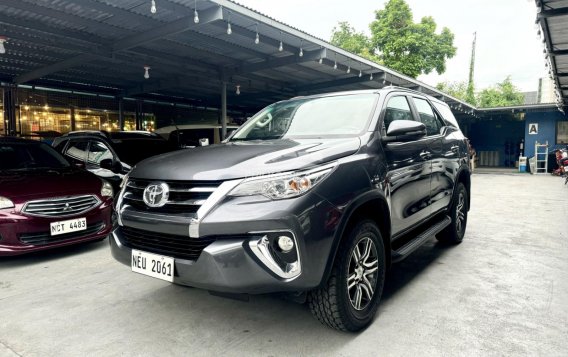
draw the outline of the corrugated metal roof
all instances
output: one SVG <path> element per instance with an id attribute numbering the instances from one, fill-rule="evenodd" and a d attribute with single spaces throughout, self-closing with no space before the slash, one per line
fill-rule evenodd
<path id="1" fill-rule="evenodd" d="M 564 109 L 568 102 L 568 0 L 535 0 L 538 10 L 536 21 L 538 32 L 541 36 L 543 45 L 543 50 L 549 71 L 549 75 L 554 81 L 557 98 L 557 105 L 560 110 Z"/>
<path id="2" fill-rule="evenodd" d="M 117 95 L 144 97 L 153 93 L 189 98 L 208 106 L 217 105 L 220 101 L 221 82 L 228 82 L 228 105 L 258 108 L 274 101 L 298 95 L 337 90 L 374 89 L 392 84 L 415 89 L 442 99 L 450 103 L 465 115 L 474 114 L 475 108 L 432 87 L 332 45 L 327 42 L 235 2 L 227 0 L 156 0 L 157 10 L 156 14 L 150 13 L 150 0 L 1 0 L 0 5 L 0 36 L 7 37 L 6 54 L 0 56 L 0 80 L 24 84 L 78 87 L 76 83 L 84 83 L 90 87 L 114 88 Z M 145 64 L 151 67 L 149 80 L 143 77 Z M 194 22 L 195 9 L 199 17 L 199 24 Z M 241 95 L 236 95 L 235 88 L 240 85 Z M 227 34 L 229 23 L 233 33 Z M 257 32 L 261 42 L 255 43 Z"/>

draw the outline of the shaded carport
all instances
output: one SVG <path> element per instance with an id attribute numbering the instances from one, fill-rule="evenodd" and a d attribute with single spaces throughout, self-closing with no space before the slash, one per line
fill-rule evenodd
<path id="1" fill-rule="evenodd" d="M 432 87 L 348 52 L 250 9 L 226 0 L 156 0 L 157 13 L 150 12 L 150 0 L 67 0 L 53 1 L 31 0 L 1 0 L 0 5 L 0 36 L 5 39 L 6 54 L 0 55 L 0 79 L 4 85 L 5 118 L 9 133 L 14 133 L 16 102 L 14 92 L 20 84 L 101 93 L 113 96 L 120 102 L 121 98 L 131 98 L 191 103 L 195 105 L 221 108 L 224 125 L 227 107 L 254 111 L 274 101 L 298 95 L 330 91 L 377 88 L 391 84 L 414 89 L 444 100 L 462 117 L 475 116 L 475 109 L 466 103 L 440 92 Z M 145 66 L 149 67 L 149 79 L 144 78 Z"/>

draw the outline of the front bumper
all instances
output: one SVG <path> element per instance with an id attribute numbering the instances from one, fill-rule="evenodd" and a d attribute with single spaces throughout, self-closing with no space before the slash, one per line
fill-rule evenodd
<path id="1" fill-rule="evenodd" d="M 45 217 L 34 217 L 23 215 L 18 212 L 11 212 L 7 210 L 0 211 L 0 256 L 11 256 L 56 248 L 86 242 L 104 239 L 111 232 L 112 226 L 111 216 L 112 210 L 112 200 L 105 200 L 100 205 L 89 211 L 79 215 L 62 218 L 53 217 L 49 218 Z M 51 222 L 68 220 L 85 216 L 87 223 L 87 230 L 73 233 L 50 237 L 49 232 Z M 26 235 L 38 237 L 38 235 L 44 237 L 43 242 L 34 244 L 26 243 L 21 238 Z"/>
<path id="2" fill-rule="evenodd" d="M 169 220 L 163 216 L 154 217 L 135 212 L 122 211 L 121 223 L 127 227 L 139 229 L 145 232 L 160 234 L 172 233 L 189 240 L 197 240 L 215 236 L 216 240 L 205 247 L 196 260 L 175 258 L 174 283 L 182 284 L 219 292 L 256 294 L 261 293 L 310 290 L 320 285 L 330 253 L 339 212 L 335 207 L 315 194 L 309 194 L 295 199 L 279 201 L 261 200 L 245 197 L 225 199 L 200 222 L 201 237 L 190 238 L 188 222 Z M 288 276 L 280 273 L 255 250 L 263 237 L 272 235 L 279 232 L 283 232 L 294 237 L 299 263 L 299 276 L 293 273 Z M 109 240 L 113 256 L 122 263 L 131 266 L 132 251 L 122 229 L 119 225 L 112 233 Z M 162 254 L 149 248 L 149 252 Z"/>

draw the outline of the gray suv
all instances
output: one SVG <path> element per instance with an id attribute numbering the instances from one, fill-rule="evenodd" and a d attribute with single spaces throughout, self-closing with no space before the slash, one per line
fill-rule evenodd
<path id="1" fill-rule="evenodd" d="M 175 283 L 192 286 L 227 295 L 289 292 L 307 301 L 313 313 L 322 323 L 340 330 L 357 331 L 369 324 L 375 315 L 382 292 L 387 270 L 391 264 L 404 258 L 432 237 L 449 244 L 459 244 L 464 236 L 470 199 L 470 176 L 466 141 L 447 105 L 433 98 L 403 88 L 389 87 L 379 90 L 345 92 L 295 98 L 268 106 L 249 120 L 222 144 L 169 153 L 148 159 L 138 164 L 125 179 L 117 202 L 118 224 L 112 233 L 110 241 L 113 256 L 136 272 Z"/>

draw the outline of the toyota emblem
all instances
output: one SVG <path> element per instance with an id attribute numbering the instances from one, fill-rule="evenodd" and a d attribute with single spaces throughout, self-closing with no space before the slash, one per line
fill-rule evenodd
<path id="1" fill-rule="evenodd" d="M 157 183 L 152 183 L 147 186 L 144 191 L 143 195 L 143 199 L 145 203 L 148 207 L 155 208 L 161 207 L 165 205 L 168 201 L 169 195 L 169 186 L 163 182 Z"/>

